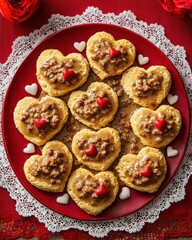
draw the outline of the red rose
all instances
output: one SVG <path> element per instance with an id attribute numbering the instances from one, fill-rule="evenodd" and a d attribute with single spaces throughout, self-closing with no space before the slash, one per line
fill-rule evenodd
<path id="1" fill-rule="evenodd" d="M 37 9 L 39 5 L 39 0 L 0 0 L 0 12 L 2 15 L 4 17 L 11 22 L 19 23 L 20 22 L 24 21 L 30 17 Z"/>
<path id="2" fill-rule="evenodd" d="M 161 4 L 164 9 L 169 12 L 172 13 L 182 16 L 184 16 L 187 12 L 192 18 L 192 0 L 158 0 Z"/>

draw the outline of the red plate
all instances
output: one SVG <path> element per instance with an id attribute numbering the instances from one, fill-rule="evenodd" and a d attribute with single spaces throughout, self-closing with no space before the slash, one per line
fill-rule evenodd
<path id="1" fill-rule="evenodd" d="M 190 129 L 190 112 L 186 93 L 181 79 L 176 69 L 167 57 L 154 45 L 146 39 L 127 29 L 112 25 L 102 24 L 87 24 L 68 28 L 50 36 L 40 43 L 27 57 L 20 66 L 13 78 L 7 91 L 3 106 L 2 123 L 2 130 L 4 143 L 8 159 L 16 175 L 25 188 L 40 202 L 49 208 L 57 212 L 66 216 L 82 220 L 104 220 L 118 217 L 132 213 L 143 207 L 157 197 L 162 190 L 166 187 L 175 174 L 182 161 L 187 146 Z M 110 33 L 117 39 L 125 38 L 129 40 L 135 45 L 137 52 L 149 57 L 150 62 L 144 66 L 147 68 L 151 65 L 164 65 L 171 73 L 173 81 L 170 93 L 179 96 L 179 101 L 173 106 L 178 109 L 179 109 L 182 115 L 183 121 L 182 129 L 176 139 L 171 144 L 172 147 L 179 150 L 178 156 L 173 158 L 167 158 L 168 168 L 167 176 L 158 192 L 154 194 L 141 193 L 131 189 L 131 198 L 124 200 L 120 200 L 118 196 L 115 202 L 107 209 L 103 213 L 96 217 L 89 215 L 82 210 L 70 199 L 69 204 L 67 205 L 62 205 L 56 202 L 57 197 L 63 195 L 60 193 L 49 193 L 39 190 L 31 185 L 26 179 L 23 170 L 24 163 L 29 156 L 22 151 L 28 143 L 15 127 L 13 120 L 13 111 L 18 101 L 28 95 L 24 90 L 25 86 L 33 83 L 37 83 L 36 74 L 36 61 L 38 57 L 43 50 L 52 48 L 60 50 L 65 55 L 66 55 L 72 52 L 79 52 L 73 47 L 74 42 L 87 41 L 89 37 L 99 31 L 105 31 Z M 36 147 L 36 153 L 40 153 L 37 149 Z"/>

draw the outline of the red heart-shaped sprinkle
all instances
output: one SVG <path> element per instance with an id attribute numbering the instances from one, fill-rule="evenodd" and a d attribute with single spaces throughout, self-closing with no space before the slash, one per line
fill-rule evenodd
<path id="1" fill-rule="evenodd" d="M 35 119 L 34 122 L 35 125 L 38 130 L 40 130 L 44 128 L 47 123 L 46 120 L 42 119 Z"/>
<path id="2" fill-rule="evenodd" d="M 112 59 L 118 57 L 121 53 L 122 52 L 113 48 L 111 48 L 109 49 L 109 53 L 110 59 Z"/>
<path id="3" fill-rule="evenodd" d="M 108 105 L 109 101 L 109 99 L 107 98 L 97 97 L 96 101 L 99 107 L 102 108 L 106 107 Z"/>
<path id="4" fill-rule="evenodd" d="M 152 170 L 150 166 L 146 166 L 146 168 L 140 172 L 142 176 L 147 177 L 147 178 L 151 177 L 152 173 Z"/>
<path id="5" fill-rule="evenodd" d="M 72 69 L 63 69 L 62 74 L 65 81 L 67 81 L 73 78 L 75 74 L 74 70 Z"/>
<path id="6" fill-rule="evenodd" d="M 164 119 L 159 119 L 161 120 L 155 120 L 154 123 L 155 126 L 158 130 L 162 131 L 165 126 L 166 122 Z"/>
<path id="7" fill-rule="evenodd" d="M 84 151 L 87 156 L 92 157 L 96 157 L 98 152 L 96 146 L 93 144 L 92 144 L 86 149 L 84 150 L 86 151 Z"/>
<path id="8" fill-rule="evenodd" d="M 108 190 L 104 184 L 101 184 L 97 190 L 96 189 L 96 193 L 98 197 L 106 195 L 108 192 Z"/>

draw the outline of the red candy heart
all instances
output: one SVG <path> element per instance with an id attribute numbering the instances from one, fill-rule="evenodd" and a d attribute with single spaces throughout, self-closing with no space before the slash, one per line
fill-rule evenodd
<path id="1" fill-rule="evenodd" d="M 147 166 L 145 169 L 140 172 L 142 176 L 147 177 L 147 178 L 151 177 L 152 173 L 152 170 L 150 166 Z"/>
<path id="2" fill-rule="evenodd" d="M 162 131 L 165 126 L 166 122 L 164 119 L 159 119 L 161 120 L 155 120 L 154 123 L 155 126 L 158 130 Z"/>
<path id="3" fill-rule="evenodd" d="M 112 59 L 117 57 L 122 53 L 120 51 L 113 48 L 111 48 L 109 49 L 109 53 L 110 59 Z"/>
<path id="4" fill-rule="evenodd" d="M 92 144 L 88 147 L 90 148 L 85 149 L 85 154 L 90 157 L 96 157 L 98 152 L 97 149 L 94 144 Z"/>
<path id="5" fill-rule="evenodd" d="M 108 191 L 105 185 L 103 184 L 102 183 L 96 191 L 96 193 L 98 197 L 106 195 L 108 192 Z"/>
<path id="6" fill-rule="evenodd" d="M 44 128 L 47 123 L 46 120 L 42 119 L 35 119 L 34 122 L 35 125 L 38 130 L 40 130 Z"/>
<path id="7" fill-rule="evenodd" d="M 107 98 L 97 97 L 96 101 L 99 107 L 102 108 L 106 107 L 108 105 L 109 101 L 109 99 Z"/>
<path id="8" fill-rule="evenodd" d="M 74 70 L 70 69 L 63 69 L 62 74 L 65 81 L 67 81 L 73 78 L 75 74 Z"/>

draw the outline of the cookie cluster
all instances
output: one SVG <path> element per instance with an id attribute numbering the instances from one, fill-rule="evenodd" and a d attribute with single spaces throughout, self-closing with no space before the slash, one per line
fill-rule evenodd
<path id="1" fill-rule="evenodd" d="M 135 60 L 136 56 L 136 50 L 134 45 L 126 39 L 116 40 L 111 34 L 104 32 L 98 32 L 88 39 L 86 50 L 86 59 L 81 53 L 74 53 L 64 56 L 59 50 L 51 49 L 43 51 L 37 59 L 36 70 L 37 79 L 43 91 L 39 99 L 32 97 L 25 97 L 18 102 L 14 111 L 14 118 L 15 126 L 26 139 L 42 148 L 42 155 L 33 155 L 27 159 L 24 165 L 24 173 L 29 182 L 36 187 L 42 190 L 54 192 L 62 192 L 66 188 L 68 193 L 80 208 L 92 215 L 97 215 L 113 203 L 118 193 L 120 184 L 124 184 L 138 191 L 153 193 L 157 191 L 166 175 L 167 167 L 166 160 L 161 148 L 168 145 L 179 133 L 181 126 L 181 115 L 177 109 L 163 103 L 170 90 L 172 80 L 169 71 L 163 66 L 151 66 L 147 70 L 138 66 Z"/>

